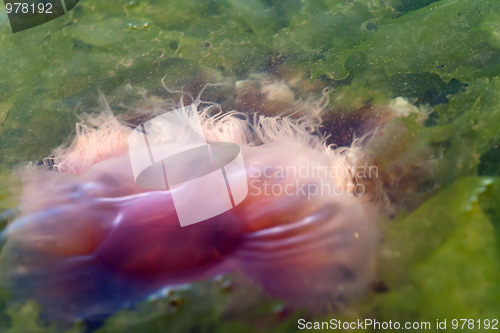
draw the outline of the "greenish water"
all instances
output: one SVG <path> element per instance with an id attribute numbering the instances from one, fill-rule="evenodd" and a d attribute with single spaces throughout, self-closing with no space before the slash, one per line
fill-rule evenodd
<path id="1" fill-rule="evenodd" d="M 163 76 L 170 87 L 185 87 L 199 75 L 210 72 L 237 79 L 265 70 L 271 56 L 280 53 L 293 68 L 331 87 L 330 105 L 350 111 L 367 103 L 382 104 L 397 96 L 404 96 L 414 103 L 431 105 L 434 111 L 425 127 L 407 125 L 409 135 L 387 144 L 389 152 L 394 145 L 404 146 L 408 157 L 427 147 L 436 147 L 438 192 L 415 211 L 401 214 L 388 225 L 379 265 L 380 277 L 387 285 L 387 292 L 373 295 L 355 306 L 346 319 L 361 317 L 398 321 L 428 321 L 460 319 L 500 319 L 500 239 L 500 158 L 498 153 L 500 118 L 500 3 L 493 1 L 442 0 L 436 1 L 381 0 L 321 1 L 242 1 L 84 0 L 66 15 L 36 28 L 12 34 L 4 10 L 0 12 L 0 210 L 15 207 L 19 187 L 10 170 L 21 163 L 39 160 L 70 138 L 79 113 L 96 109 L 99 90 L 111 99 L 131 105 L 139 98 L 139 89 L 158 90 Z M 181 307 L 169 316 L 167 301 L 115 315 L 103 328 L 103 332 L 120 330 L 169 332 L 184 331 L 251 332 L 258 330 L 250 318 L 260 318 L 275 332 L 297 331 L 296 315 L 287 320 L 269 319 L 275 303 L 265 300 L 256 312 L 231 320 L 221 320 L 222 306 L 231 297 L 220 292 L 216 283 L 204 283 L 184 293 L 187 300 L 202 300 L 212 307 Z M 52 329 L 39 326 L 35 304 L 28 304 L 20 311 L 0 305 L 0 325 L 6 332 L 44 332 Z M 196 324 L 192 322 L 193 315 L 200 319 Z"/>

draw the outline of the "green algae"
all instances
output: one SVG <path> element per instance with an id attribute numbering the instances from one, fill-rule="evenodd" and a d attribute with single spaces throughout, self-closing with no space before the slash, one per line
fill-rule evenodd
<path id="1" fill-rule="evenodd" d="M 400 138 L 408 156 L 430 147 L 438 147 L 436 182 L 440 190 L 413 212 L 404 214 L 388 224 L 379 264 L 380 279 L 387 285 L 387 292 L 372 295 L 354 307 L 352 318 L 374 318 L 393 321 L 451 319 L 456 318 L 491 319 L 500 312 L 499 294 L 500 262 L 500 188 L 497 147 L 499 143 L 500 113 L 500 5 L 493 1 L 450 0 L 432 1 L 385 0 L 315 1 L 248 1 L 84 0 L 65 16 L 38 27 L 12 35 L 4 13 L 0 10 L 0 168 L 0 209 L 14 208 L 17 201 L 16 186 L 7 180 L 10 168 L 27 161 L 36 161 L 46 156 L 51 149 L 67 141 L 77 119 L 76 110 L 95 110 L 98 91 L 132 100 L 139 98 L 134 87 L 157 89 L 163 76 L 172 87 L 181 87 L 206 67 L 239 78 L 265 69 L 270 56 L 279 54 L 308 74 L 310 80 L 319 80 L 335 88 L 330 93 L 331 104 L 350 110 L 368 103 L 382 104 L 397 96 L 405 96 L 418 105 L 433 105 L 432 123 L 417 127 L 406 123 L 410 135 Z M 183 302 L 173 311 L 168 299 L 117 313 L 104 324 L 100 332 L 117 331 L 186 331 L 250 332 L 263 330 L 254 322 L 262 319 L 273 332 L 297 332 L 296 314 L 281 320 L 274 311 L 277 302 L 263 297 L 258 308 L 228 319 L 224 317 L 225 307 L 233 297 L 219 291 L 213 282 L 203 282 L 181 293 Z M 6 308 L 1 300 L 0 324 L 9 332 L 44 332 L 54 330 L 39 322 L 37 305 L 29 302 L 21 309 Z"/>

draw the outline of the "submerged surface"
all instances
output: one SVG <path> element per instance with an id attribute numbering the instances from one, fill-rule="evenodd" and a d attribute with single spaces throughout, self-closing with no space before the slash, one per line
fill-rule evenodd
<path id="1" fill-rule="evenodd" d="M 20 194 L 19 180 L 10 171 L 20 163 L 39 160 L 68 140 L 78 116 L 95 108 L 98 90 L 104 91 L 114 109 L 139 103 L 141 89 L 161 95 L 161 77 L 171 87 L 197 93 L 204 83 L 242 80 L 251 73 L 269 71 L 290 82 L 298 76 L 303 99 L 318 84 L 334 88 L 329 92 L 331 111 L 334 119 L 368 104 L 385 104 L 395 96 L 405 96 L 416 104 L 430 104 L 434 109 L 424 127 L 403 120 L 407 133 L 384 142 L 370 152 L 381 161 L 390 163 L 397 159 L 409 159 L 432 146 L 437 172 L 434 180 L 438 187 L 436 193 L 415 211 L 400 213 L 395 220 L 384 224 L 385 240 L 379 253 L 377 278 L 384 283 L 383 293 L 373 294 L 344 314 L 333 313 L 325 316 L 349 319 L 370 318 L 389 321 L 452 319 L 457 318 L 492 319 L 499 312 L 500 305 L 495 296 L 499 294 L 499 185 L 498 130 L 500 126 L 499 35 L 499 5 L 492 1 L 423 1 L 418 3 L 399 0 L 377 1 L 252 1 L 213 1 L 83 1 L 65 16 L 44 25 L 16 34 L 10 32 L 3 9 L 0 13 L 0 37 L 3 51 L 0 70 L 0 206 L 3 225 L 14 218 Z M 252 310 L 237 307 L 232 297 L 252 303 L 252 296 L 238 289 L 225 295 L 215 283 L 195 284 L 192 289 L 179 292 L 184 302 L 173 311 L 167 304 L 170 300 L 117 314 L 101 330 L 138 329 L 184 331 L 206 327 L 219 331 L 252 330 L 297 331 L 296 316 L 282 322 L 272 310 L 275 303 L 264 299 Z M 24 331 L 45 330 L 37 320 L 38 308 L 31 302 L 19 309 L 1 306 L 0 326 Z M 208 91 L 207 98 L 224 104 L 224 89 Z M 262 319 L 262 326 L 255 322 L 255 317 Z"/>

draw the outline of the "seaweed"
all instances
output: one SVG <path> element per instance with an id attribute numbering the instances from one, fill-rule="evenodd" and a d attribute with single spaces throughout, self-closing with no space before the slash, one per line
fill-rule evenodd
<path id="1" fill-rule="evenodd" d="M 414 211 L 402 213 L 385 226 L 386 233 L 378 265 L 385 292 L 371 294 L 348 315 L 330 314 L 337 318 L 376 318 L 380 320 L 406 321 L 467 318 L 492 319 L 500 313 L 500 304 L 494 295 L 500 294 L 499 188 L 498 153 L 500 118 L 500 4 L 494 1 L 450 0 L 411 2 L 405 0 L 293 1 L 267 0 L 242 1 L 160 0 L 84 0 L 66 15 L 38 27 L 12 35 L 4 13 L 0 11 L 0 36 L 2 47 L 0 74 L 0 166 L 5 172 L 22 162 L 38 160 L 67 139 L 82 107 L 87 111 L 95 110 L 98 90 L 109 96 L 131 103 L 140 99 L 139 88 L 157 90 L 163 77 L 169 86 L 183 88 L 202 71 L 210 69 L 238 79 L 268 69 L 269 57 L 279 54 L 311 81 L 320 81 L 334 88 L 329 95 L 332 108 L 350 110 L 366 105 L 386 103 L 395 96 L 403 96 L 418 104 L 433 106 L 432 120 L 419 128 L 403 121 L 410 134 L 400 139 L 408 157 L 430 147 L 435 149 L 438 191 Z M 191 306 L 180 305 L 174 312 L 168 297 L 156 305 L 145 304 L 123 311 L 110 318 L 99 331 L 231 331 L 250 332 L 263 330 L 254 321 L 267 322 L 270 331 L 295 331 L 298 314 L 290 314 L 283 320 L 276 312 L 276 301 L 261 297 L 258 309 L 226 320 L 221 309 L 229 297 L 214 289 L 214 281 L 196 284 L 181 297 Z M 36 304 L 29 303 L 18 310 L 4 305 L 7 297 L 1 294 L 0 323 L 6 332 L 42 332 L 54 330 L 38 320 Z M 0 192 L 1 209 L 15 208 L 15 195 L 2 188 Z M 6 181 L 2 186 L 12 188 Z"/>

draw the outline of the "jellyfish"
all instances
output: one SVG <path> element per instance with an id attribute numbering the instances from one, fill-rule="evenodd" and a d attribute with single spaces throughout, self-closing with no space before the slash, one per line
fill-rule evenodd
<path id="1" fill-rule="evenodd" d="M 22 303 L 32 298 L 42 305 L 42 317 L 48 321 L 69 324 L 77 318 L 90 321 L 108 316 L 128 304 L 140 301 L 162 289 L 237 271 L 242 272 L 269 294 L 294 308 L 320 309 L 326 306 L 335 308 L 361 296 L 373 280 L 376 254 L 381 234 L 377 224 L 383 193 L 377 178 L 364 183 L 352 170 L 357 167 L 365 167 L 370 162 L 358 140 L 346 148 L 329 145 L 320 130 L 322 126 L 318 103 L 311 106 L 313 116 L 295 115 L 273 116 L 234 111 L 224 113 L 213 103 L 205 104 L 196 98 L 190 107 L 199 119 L 202 133 L 208 144 L 230 143 L 238 146 L 243 157 L 244 169 L 226 170 L 227 178 L 245 172 L 248 190 L 246 197 L 231 209 L 197 223 L 181 226 L 174 198 L 184 187 L 151 189 L 139 186 L 134 175 L 128 143 L 129 135 L 146 120 L 177 109 L 179 117 L 159 124 L 156 130 L 169 138 L 180 138 L 193 129 L 186 106 L 179 102 L 136 113 L 127 120 L 117 118 L 107 105 L 100 114 L 89 116 L 84 123 L 77 124 L 76 135 L 70 146 L 56 149 L 46 163 L 52 167 L 28 166 L 19 171 L 23 184 L 23 194 L 19 207 L 20 214 L 0 234 L 4 244 L 0 256 L 0 285 L 10 291 L 12 302 Z M 204 190 L 203 196 L 208 201 L 218 200 L 219 193 Z M 373 138 L 374 126 L 367 130 Z M 161 140 L 150 145 L 162 144 Z"/>

